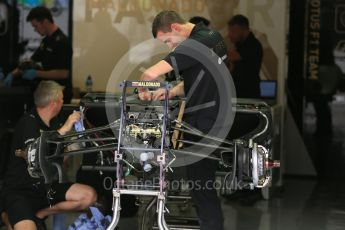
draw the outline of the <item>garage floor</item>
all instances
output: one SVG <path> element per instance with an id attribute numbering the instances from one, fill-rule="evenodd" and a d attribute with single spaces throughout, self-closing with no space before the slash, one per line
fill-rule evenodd
<path id="1" fill-rule="evenodd" d="M 345 229 L 345 184 L 340 180 L 317 180 L 288 178 L 285 182 L 284 190 L 269 201 L 262 200 L 259 193 L 246 194 L 239 198 L 226 199 L 222 198 L 222 204 L 225 220 L 225 230 L 305 230 L 309 229 L 318 230 L 336 230 Z M 121 218 L 119 225 L 119 230 L 133 230 L 137 229 L 137 217 L 131 218 Z M 67 217 L 67 222 L 72 222 L 78 215 L 70 213 Z M 51 226 L 51 217 L 47 222 L 47 226 Z"/>
<path id="2" fill-rule="evenodd" d="M 268 201 L 262 200 L 257 192 L 250 195 L 246 194 L 243 198 L 231 199 L 223 199 L 222 204 L 225 220 L 225 230 L 304 230 L 308 229 L 319 230 L 332 230 L 345 229 L 345 185 L 339 181 L 324 181 L 293 179 L 286 179 L 284 189 L 281 194 Z M 137 229 L 137 218 L 122 218 L 120 224 L 120 230 L 127 230 Z"/>

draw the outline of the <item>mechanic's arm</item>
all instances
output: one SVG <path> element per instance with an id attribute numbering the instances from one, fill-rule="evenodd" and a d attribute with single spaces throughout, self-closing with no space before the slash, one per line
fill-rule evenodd
<path id="1" fill-rule="evenodd" d="M 228 56 L 229 54 L 229 58 L 231 62 L 237 62 L 242 60 L 242 57 L 240 53 L 236 50 L 231 50 L 230 52 L 229 50 Z"/>
<path id="2" fill-rule="evenodd" d="M 41 70 L 29 69 L 23 72 L 23 71 L 17 68 L 11 72 L 7 75 L 4 81 L 5 86 L 9 87 L 12 85 L 13 79 L 20 76 L 24 79 L 29 80 L 33 80 L 37 78 L 40 78 L 46 80 L 52 80 L 65 79 L 69 77 L 69 70 L 61 69 L 52 70 L 46 71 Z"/>
<path id="3" fill-rule="evenodd" d="M 181 82 L 174 87 L 170 92 L 171 93 L 172 97 L 180 96 L 180 97 L 184 96 L 184 83 L 183 81 Z"/>
<path id="4" fill-rule="evenodd" d="M 173 70 L 169 63 L 163 60 L 152 66 L 146 70 L 144 72 L 141 76 L 140 79 L 142 81 L 153 81 L 157 79 L 160 76 L 169 72 Z"/>
<path id="5" fill-rule="evenodd" d="M 37 70 L 37 77 L 43 79 L 47 80 L 49 79 L 54 80 L 63 79 L 67 79 L 69 76 L 69 72 L 71 71 L 64 69 L 57 69 L 53 70 L 49 70 L 47 71 L 41 70 Z"/>
<path id="6" fill-rule="evenodd" d="M 146 70 L 144 72 L 141 76 L 140 79 L 142 81 L 153 81 L 157 79 L 160 76 L 169 72 L 173 70 L 169 63 L 163 60 L 152 66 Z M 140 88 L 139 91 L 139 97 L 142 101 L 143 100 L 151 101 L 152 97 L 151 91 L 150 93 L 147 88 Z"/>
<path id="7" fill-rule="evenodd" d="M 65 69 L 44 70 L 27 69 L 29 70 L 24 71 L 22 77 L 24 79 L 29 80 L 33 80 L 37 78 L 40 78 L 46 80 L 53 80 L 64 79 L 68 78 L 69 74 L 69 70 Z"/>
<path id="8" fill-rule="evenodd" d="M 183 81 L 178 84 L 172 89 L 169 92 L 169 99 L 178 96 L 184 96 L 184 83 Z M 165 98 L 165 91 L 164 87 L 153 92 L 152 99 L 155 100 L 164 100 Z"/>
<path id="9" fill-rule="evenodd" d="M 11 73 L 13 77 L 17 77 L 21 76 L 23 72 L 18 68 L 15 68 Z"/>
<path id="10" fill-rule="evenodd" d="M 60 135 L 64 135 L 68 133 L 68 132 L 72 130 L 74 124 L 80 120 L 80 113 L 78 112 L 73 112 L 68 118 L 64 125 L 58 130 L 57 130 Z"/>

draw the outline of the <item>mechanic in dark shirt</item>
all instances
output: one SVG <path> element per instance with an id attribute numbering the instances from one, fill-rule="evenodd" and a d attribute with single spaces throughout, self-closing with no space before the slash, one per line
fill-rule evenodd
<path id="1" fill-rule="evenodd" d="M 53 81 L 42 81 L 38 86 L 34 94 L 34 98 L 36 107 L 22 117 L 16 126 L 12 143 L 11 153 L 8 168 L 5 177 L 5 181 L 3 190 L 4 210 L 7 214 L 11 225 L 16 229 L 42 229 L 42 219 L 49 215 L 65 211 L 72 211 L 83 210 L 87 208 L 95 202 L 97 196 L 95 190 L 89 186 L 78 184 L 54 182 L 49 191 L 50 197 L 48 201 L 47 189 L 42 179 L 30 177 L 27 167 L 29 166 L 23 155 L 24 151 L 36 138 L 40 137 L 40 132 L 57 130 L 58 133 L 62 135 L 70 131 L 75 123 L 81 118 L 78 112 L 71 113 L 66 122 L 62 125 L 56 117 L 62 108 L 63 100 L 63 87 Z"/>
<path id="2" fill-rule="evenodd" d="M 180 96 L 186 95 L 188 98 L 184 115 L 184 121 L 201 131 L 207 133 L 215 123 L 218 113 L 220 98 L 216 82 L 212 74 L 207 67 L 202 64 L 197 58 L 192 55 L 186 55 L 188 49 L 196 43 L 201 44 L 207 48 L 207 58 L 217 58 L 220 65 L 227 57 L 227 50 L 223 38 L 219 33 L 208 28 L 202 24 L 193 24 L 184 20 L 174 11 L 163 11 L 156 16 L 153 22 L 152 28 L 153 36 L 167 45 L 172 51 L 161 61 L 146 70 L 141 77 L 141 80 L 148 81 L 153 81 L 158 77 L 173 70 L 179 72 L 184 80 L 171 90 L 169 97 Z M 200 222 L 201 230 L 212 229 L 217 230 L 224 229 L 223 224 L 223 216 L 215 188 L 204 186 L 209 182 L 214 182 L 216 167 L 218 162 L 205 158 L 186 167 L 189 181 L 200 182 L 201 187 L 199 189 L 194 183 L 194 189 L 191 190 L 191 195 L 194 203 L 197 207 L 197 211 Z M 153 93 L 153 97 L 146 89 L 142 89 L 138 96 L 143 100 L 159 100 L 164 99 L 165 89 L 160 89 Z M 194 141 L 198 141 L 186 135 L 183 138 Z M 202 106 L 211 102 L 215 102 L 214 106 Z"/>
<path id="3" fill-rule="evenodd" d="M 236 89 L 236 93 L 238 98 L 260 98 L 260 75 L 259 77 L 262 62 L 263 54 L 263 49 L 261 43 L 255 38 L 254 34 L 250 31 L 249 24 L 249 20 L 245 16 L 241 15 L 236 15 L 228 21 L 229 38 L 231 42 L 235 44 L 235 49 L 229 50 L 229 57 L 231 65 L 231 71 L 234 82 Z"/>
<path id="4" fill-rule="evenodd" d="M 199 16 L 195 16 L 191 18 L 190 18 L 189 22 L 195 24 L 203 23 L 205 26 L 210 28 L 210 21 L 207 19 L 203 17 Z"/>
<path id="5" fill-rule="evenodd" d="M 36 7 L 31 10 L 27 16 L 26 20 L 31 23 L 37 33 L 44 37 L 38 49 L 34 53 L 31 58 L 31 60 L 35 65 L 30 65 L 24 69 L 22 68 L 17 68 L 9 74 L 5 80 L 5 85 L 11 86 L 13 77 L 21 77 L 26 80 L 39 82 L 41 80 L 54 80 L 64 87 L 64 103 L 70 103 L 72 96 L 72 80 L 71 76 L 72 54 L 73 53 L 71 43 L 65 35 L 54 22 L 51 12 L 46 7 Z"/>

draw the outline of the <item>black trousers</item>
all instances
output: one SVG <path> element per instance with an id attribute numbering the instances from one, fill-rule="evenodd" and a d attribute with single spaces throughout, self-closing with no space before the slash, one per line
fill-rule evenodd
<path id="1" fill-rule="evenodd" d="M 193 202 L 196 206 L 200 224 L 200 230 L 224 230 L 224 220 L 219 199 L 217 195 L 216 186 L 214 186 L 215 180 L 215 173 L 218 165 L 218 161 L 205 158 L 201 159 L 196 156 L 196 162 L 185 166 L 187 173 L 187 179 L 189 183 L 192 182 L 192 186 L 190 192 Z M 214 120 L 200 116 L 198 117 L 185 117 L 185 122 L 204 133 L 208 134 L 214 122 Z M 195 142 L 200 142 L 202 138 L 190 134 L 184 133 L 183 139 Z M 188 151 L 199 153 L 205 152 L 202 148 L 191 145 L 184 145 L 184 147 L 191 147 L 195 149 L 188 149 Z"/>
<path id="2" fill-rule="evenodd" d="M 199 217 L 201 230 L 224 230 L 223 221 L 224 223 L 220 202 L 218 198 L 214 183 L 215 179 L 215 174 L 218 162 L 208 159 L 204 159 L 190 165 L 186 166 L 187 170 L 187 175 L 189 183 L 193 182 L 192 183 L 191 192 L 192 202 L 196 205 L 197 209 L 198 217 Z"/>

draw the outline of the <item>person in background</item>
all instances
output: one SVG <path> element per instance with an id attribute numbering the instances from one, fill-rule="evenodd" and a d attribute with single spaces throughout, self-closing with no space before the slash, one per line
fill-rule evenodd
<path id="1" fill-rule="evenodd" d="M 9 222 L 15 230 L 20 230 L 24 229 L 29 230 L 42 230 L 46 229 L 44 219 L 50 215 L 68 211 L 79 211 L 84 210 L 95 203 L 97 198 L 97 194 L 93 188 L 86 185 L 75 183 L 63 183 L 53 182 L 49 189 L 41 178 L 34 178 L 29 175 L 28 169 L 28 164 L 25 158 L 25 149 L 41 135 L 41 131 L 56 131 L 61 135 L 68 133 L 76 122 L 80 120 L 80 114 L 77 112 L 72 113 L 62 126 L 57 116 L 61 110 L 63 103 L 63 87 L 54 81 L 41 81 L 34 94 L 34 99 L 36 107 L 24 115 L 17 124 L 14 133 L 8 167 L 6 172 L 2 196 L 4 207 L 3 211 L 7 214 Z"/>
<path id="2" fill-rule="evenodd" d="M 53 80 L 65 87 L 64 90 L 64 103 L 70 103 L 72 96 L 72 81 L 71 76 L 72 54 L 72 46 L 68 38 L 54 22 L 51 12 L 47 8 L 39 6 L 31 10 L 26 19 L 28 23 L 29 21 L 37 33 L 44 37 L 40 45 L 32 56 L 30 61 L 22 64 L 17 68 L 8 74 L 4 82 L 6 86 L 11 86 L 13 79 L 21 77 L 22 79 L 30 81 L 37 81 L 37 85 L 40 80 Z"/>
<path id="3" fill-rule="evenodd" d="M 220 32 L 225 40 L 228 49 L 233 49 L 234 45 L 228 38 L 228 34 L 229 34 L 227 22 L 234 16 L 236 11 L 240 8 L 240 0 L 205 0 L 211 23 L 211 28 L 219 32 Z M 255 36 L 260 42 L 263 48 L 263 57 L 261 71 L 261 78 L 269 80 L 277 80 L 279 63 L 277 55 L 270 42 L 268 39 L 269 36 L 261 29 L 257 30 L 251 27 L 251 30 Z M 254 14 L 251 19 L 252 21 L 253 19 L 260 16 Z"/>
<path id="4" fill-rule="evenodd" d="M 260 76 L 259 76 L 262 63 L 263 55 L 263 49 L 261 43 L 259 42 L 251 31 L 249 25 L 249 20 L 245 16 L 241 15 L 236 15 L 232 17 L 228 23 L 229 37 L 230 41 L 235 44 L 235 48 L 230 50 L 228 54 L 230 61 L 230 70 L 235 84 L 237 97 L 242 98 L 260 98 Z"/>

